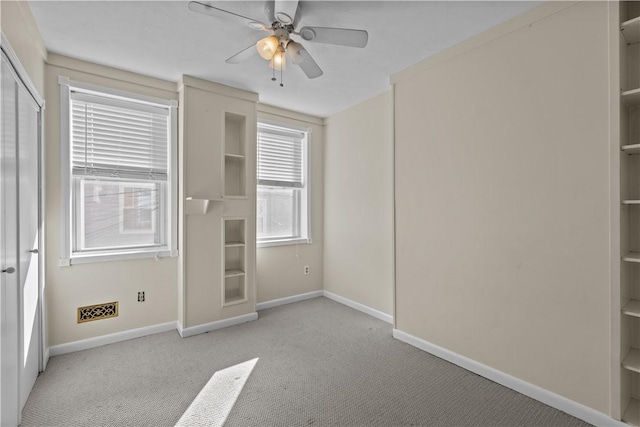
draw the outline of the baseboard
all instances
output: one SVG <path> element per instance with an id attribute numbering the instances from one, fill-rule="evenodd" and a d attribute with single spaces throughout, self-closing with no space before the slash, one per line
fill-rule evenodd
<path id="1" fill-rule="evenodd" d="M 360 303 L 356 302 L 333 293 L 325 290 L 322 295 L 327 298 L 372 316 L 388 323 L 393 324 L 393 316 L 387 314 Z"/>
<path id="2" fill-rule="evenodd" d="M 284 305 L 314 298 L 323 296 L 323 291 L 319 290 L 287 297 L 282 298 L 259 303 L 256 306 L 258 311 L 272 308 Z"/>
<path id="3" fill-rule="evenodd" d="M 176 321 L 176 329 L 181 337 L 183 337 L 183 331 L 184 329 L 182 323 L 180 321 Z"/>
<path id="4" fill-rule="evenodd" d="M 396 329 L 393 329 L 393 337 L 438 357 L 504 386 L 589 423 L 598 426 L 629 426 L 626 424 L 612 418 L 603 413 L 530 383 L 522 380 L 439 346 Z"/>
<path id="5" fill-rule="evenodd" d="M 51 357 L 59 355 L 88 349 L 123 341 L 169 331 L 176 329 L 176 321 L 164 323 L 120 332 L 72 342 L 49 347 L 49 353 Z"/>
<path id="6" fill-rule="evenodd" d="M 257 320 L 258 316 L 257 312 L 251 313 L 231 318 L 185 328 L 180 325 L 179 324 L 178 331 L 183 338 L 188 337 L 207 332 L 252 321 Z"/>
<path id="7" fill-rule="evenodd" d="M 48 347 L 44 350 L 43 356 L 42 371 L 45 371 L 47 367 L 50 357 L 50 348 Z"/>

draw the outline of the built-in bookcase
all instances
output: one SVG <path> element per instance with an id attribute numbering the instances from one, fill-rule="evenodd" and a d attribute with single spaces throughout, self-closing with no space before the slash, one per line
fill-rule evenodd
<path id="1" fill-rule="evenodd" d="M 620 2 L 620 143 L 621 147 L 620 164 L 620 197 L 621 201 L 620 240 L 622 259 L 620 270 L 620 384 L 620 397 L 622 421 L 635 426 L 640 426 L 640 4 L 633 2 Z"/>
<path id="2" fill-rule="evenodd" d="M 222 320 L 227 320 L 232 324 L 256 313 L 255 273 L 256 139 L 258 95 L 189 76 L 182 76 L 178 86 L 180 100 L 178 153 L 183 167 L 179 168 L 178 187 L 180 198 L 178 228 L 179 251 L 178 298 L 178 319 L 183 331 L 200 331 Z"/>
<path id="3" fill-rule="evenodd" d="M 246 282 L 246 220 L 235 218 L 223 218 L 222 223 L 224 247 L 223 252 L 224 277 L 223 278 L 223 297 L 222 295 L 223 306 L 233 305 L 247 301 Z"/>
<path id="4" fill-rule="evenodd" d="M 246 187 L 246 117 L 242 115 L 225 112 L 224 125 L 224 197 L 231 198 L 243 198 L 247 196 Z"/>

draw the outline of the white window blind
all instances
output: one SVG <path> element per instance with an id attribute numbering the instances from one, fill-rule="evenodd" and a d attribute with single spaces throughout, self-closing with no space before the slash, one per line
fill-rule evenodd
<path id="1" fill-rule="evenodd" d="M 72 149 L 71 158 L 73 175 L 84 175 L 132 179 L 149 179 L 155 181 L 166 181 L 168 174 L 169 120 L 169 109 L 141 103 L 132 102 L 80 92 L 71 91 L 71 131 Z"/>
<path id="2" fill-rule="evenodd" d="M 304 187 L 303 172 L 303 144 L 306 136 L 304 132 L 268 124 L 260 123 L 258 127 L 258 168 L 257 177 L 259 185 L 299 188 Z"/>

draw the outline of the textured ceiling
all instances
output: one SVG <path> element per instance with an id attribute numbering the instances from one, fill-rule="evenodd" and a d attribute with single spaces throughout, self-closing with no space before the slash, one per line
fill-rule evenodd
<path id="1" fill-rule="evenodd" d="M 332 115 L 388 89 L 390 75 L 528 10 L 539 2 L 505 1 L 490 2 L 364 1 L 301 1 L 302 18 L 298 27 L 305 25 L 366 29 L 369 33 L 369 45 L 363 49 L 304 42 L 305 47 L 324 71 L 324 76 L 309 81 L 297 66 L 289 63 L 284 75 L 284 88 L 271 81 L 272 69 L 257 55 L 239 65 L 226 64 L 224 60 L 269 34 L 239 25 L 233 20 L 198 14 L 189 10 L 185 1 L 30 1 L 32 10 L 49 51 L 175 82 L 184 74 L 259 93 L 260 102 L 322 117 Z M 211 3 L 215 6 L 266 22 L 263 1 L 225 1 Z"/>

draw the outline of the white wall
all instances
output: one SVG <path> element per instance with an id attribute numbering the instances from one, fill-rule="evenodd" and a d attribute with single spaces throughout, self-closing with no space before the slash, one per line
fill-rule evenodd
<path id="1" fill-rule="evenodd" d="M 327 119 L 325 150 L 325 200 L 324 289 L 393 316 L 393 106 L 393 96 L 390 90 Z"/>
<path id="2" fill-rule="evenodd" d="M 324 182 L 323 184 L 324 164 L 323 159 L 324 131 L 323 120 L 318 118 L 263 104 L 258 104 L 258 118 L 280 123 L 310 128 L 311 132 L 309 145 L 310 161 L 311 223 L 311 231 L 312 243 L 260 248 L 257 249 L 256 286 L 258 303 L 319 290 L 323 290 L 323 216 Z M 310 274 L 304 276 L 304 266 L 309 266 Z"/>
<path id="3" fill-rule="evenodd" d="M 60 255 L 61 179 L 60 102 L 58 76 L 66 76 L 73 80 L 165 99 L 177 99 L 176 83 L 167 82 L 56 55 L 50 53 L 46 70 L 46 112 L 45 116 L 46 164 L 46 248 L 47 318 L 49 333 L 49 345 L 55 345 L 107 334 L 173 321 L 177 319 L 177 258 L 147 259 L 80 264 L 69 267 L 58 267 Z M 77 307 L 119 300 L 119 317 L 79 324 L 77 322 Z M 145 291 L 146 302 L 137 302 L 137 291 Z"/>
<path id="4" fill-rule="evenodd" d="M 610 375 L 609 132 L 608 19 L 606 2 L 583 2 L 573 5 L 549 3 L 395 77 L 396 181 L 396 328 L 605 413 L 610 413 Z"/>

